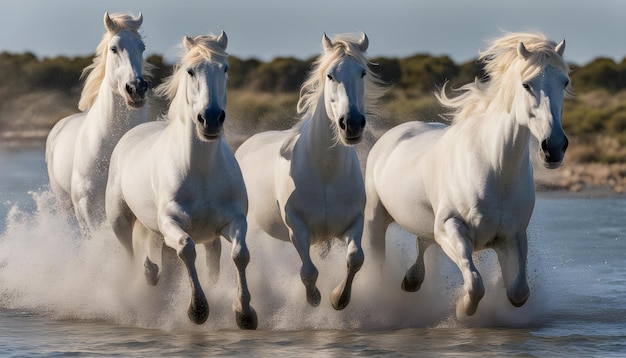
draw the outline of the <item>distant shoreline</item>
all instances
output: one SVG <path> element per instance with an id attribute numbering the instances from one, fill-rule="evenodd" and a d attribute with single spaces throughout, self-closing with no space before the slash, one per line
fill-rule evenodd
<path id="1" fill-rule="evenodd" d="M 619 196 L 626 194 L 626 164 L 618 163 L 614 164 L 596 163 L 571 163 L 565 162 L 562 167 L 555 170 L 550 170 L 534 166 L 535 182 L 537 192 L 570 195 L 579 195 L 596 197 Z M 45 143 L 47 132 L 43 136 L 41 131 L 32 131 L 32 135 L 19 137 L 4 135 L 0 135 L 0 147 L 5 149 L 38 148 L 45 149 Z M 235 140 L 235 142 L 241 142 L 241 138 Z"/>

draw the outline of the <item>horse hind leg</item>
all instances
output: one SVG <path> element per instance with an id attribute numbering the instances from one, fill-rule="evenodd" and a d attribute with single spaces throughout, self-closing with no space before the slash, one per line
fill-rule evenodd
<path id="1" fill-rule="evenodd" d="M 463 277 L 465 294 L 457 300 L 456 309 L 457 318 L 461 318 L 463 315 L 472 316 L 476 311 L 479 303 L 484 295 L 485 291 L 482 279 L 473 262 L 472 257 L 473 248 L 470 244 L 468 228 L 462 221 L 455 218 L 450 218 L 443 223 L 443 227 L 435 228 L 435 237 L 442 249 L 451 260 L 457 265 L 461 272 Z"/>
<path id="2" fill-rule="evenodd" d="M 427 240 L 419 238 L 416 239 L 417 243 L 417 258 L 415 263 L 407 270 L 404 278 L 401 285 L 402 290 L 409 292 L 416 292 L 420 289 L 425 277 L 425 273 L 424 254 L 426 250 L 432 242 L 432 241 Z"/>
<path id="3" fill-rule="evenodd" d="M 209 268 L 209 280 L 212 285 L 216 284 L 219 278 L 220 272 L 220 261 L 222 249 L 221 238 L 219 236 L 212 241 L 208 243 L 204 244 L 206 252 L 206 263 Z"/>
<path id="4" fill-rule="evenodd" d="M 515 236 L 515 240 L 501 240 L 493 247 L 497 254 L 503 277 L 503 281 L 506 289 L 507 297 L 513 306 L 518 307 L 524 305 L 530 295 L 530 290 L 528 285 L 526 272 L 527 254 L 527 236 L 525 231 Z"/>
<path id="5" fill-rule="evenodd" d="M 247 224 L 245 216 L 242 215 L 237 217 L 228 225 L 222 230 L 222 235 L 228 239 L 232 244 L 231 257 L 238 273 L 238 291 L 236 299 L 233 304 L 233 309 L 235 313 L 235 319 L 239 328 L 253 330 L 257 328 L 258 324 L 258 320 L 256 312 L 250 305 L 251 297 L 248 287 L 245 271 L 250 259 L 250 255 L 246 243 L 245 238 L 247 231 Z"/>

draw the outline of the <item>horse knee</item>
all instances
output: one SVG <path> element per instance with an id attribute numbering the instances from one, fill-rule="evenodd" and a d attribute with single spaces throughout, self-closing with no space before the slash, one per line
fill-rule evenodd
<path id="1" fill-rule="evenodd" d="M 250 254 L 248 249 L 244 246 L 239 245 L 235 245 L 232 252 L 231 257 L 235 264 L 238 269 L 242 270 L 246 268 L 250 260 Z"/>
<path id="2" fill-rule="evenodd" d="M 362 266 L 364 262 L 364 254 L 361 248 L 358 248 L 358 249 L 350 251 L 347 256 L 347 261 L 348 269 L 352 271 L 358 271 Z"/>
<path id="3" fill-rule="evenodd" d="M 193 264 L 195 262 L 196 256 L 195 244 L 191 238 L 187 236 L 184 236 L 179 239 L 179 246 L 177 249 L 177 254 L 180 259 L 184 262 L 189 264 Z"/>

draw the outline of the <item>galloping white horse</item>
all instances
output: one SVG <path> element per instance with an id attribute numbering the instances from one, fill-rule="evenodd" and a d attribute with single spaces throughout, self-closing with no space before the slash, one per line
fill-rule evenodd
<path id="1" fill-rule="evenodd" d="M 484 292 L 483 282 L 472 261 L 472 251 L 493 248 L 497 253 L 508 298 L 514 306 L 522 306 L 530 295 L 526 276 L 527 244 L 526 230 L 534 207 L 535 197 L 532 166 L 529 151 L 529 141 L 532 135 L 540 142 L 540 158 L 546 168 L 558 168 L 562 162 L 568 143 L 561 124 L 564 96 L 571 91 L 568 66 L 562 57 L 565 46 L 564 42 L 557 44 L 540 34 L 513 33 L 498 39 L 481 55 L 489 81 L 472 83 L 461 87 L 462 95 L 448 99 L 443 88 L 438 97 L 443 105 L 453 110 L 453 124 L 449 126 L 434 123 L 410 122 L 395 127 L 382 136 L 373 147 L 368 157 L 366 171 L 366 188 L 367 196 L 365 235 L 371 242 L 377 260 L 384 260 L 386 227 L 393 221 L 417 237 L 418 255 L 415 263 L 406 273 L 401 287 L 406 291 L 417 291 L 425 277 L 424 252 L 434 240 L 460 269 L 464 280 L 465 295 L 457 301 L 456 316 L 473 315 Z"/>
<path id="2" fill-rule="evenodd" d="M 83 75 L 88 74 L 79 103 L 79 108 L 82 112 L 62 119 L 53 128 L 48 136 L 46 146 L 46 159 L 51 188 L 64 208 L 70 211 L 72 206 L 82 229 L 92 231 L 105 221 L 105 187 L 108 173 L 109 159 L 114 147 L 123 134 L 131 128 L 146 121 L 145 96 L 148 87 L 141 73 L 148 67 L 143 61 L 144 44 L 138 30 L 144 20 L 141 14 L 135 18 L 129 14 L 104 14 L 104 24 L 107 31 L 97 49 L 93 63 L 83 71 Z"/>
<path id="3" fill-rule="evenodd" d="M 218 275 L 221 248 L 220 235 L 232 242 L 232 256 L 238 273 L 238 292 L 233 307 L 239 327 L 245 329 L 256 329 L 258 316 L 249 304 L 251 298 L 247 287 L 245 270 L 250 258 L 245 239 L 247 228 L 247 195 L 240 169 L 231 150 L 222 135 L 225 117 L 227 68 L 226 35 L 223 31 L 219 36 L 199 36 L 192 38 L 184 37 L 183 42 L 187 52 L 176 66 L 175 73 L 157 89 L 171 100 L 166 122 L 158 121 L 142 124 L 129 131 L 120 141 L 113 152 L 106 196 L 106 210 L 109 221 L 117 237 L 132 256 L 138 240 L 150 240 L 160 248 L 163 243 L 174 250 L 187 269 L 192 287 L 192 296 L 188 311 L 189 319 L 198 324 L 205 322 L 209 313 L 208 302 L 199 282 L 195 266 L 196 251 L 195 244 L 204 244 L 207 250 L 207 259 L 213 279 Z M 145 259 L 146 276 L 151 284 L 157 284 L 158 267 L 153 261 L 158 260 L 160 249 L 156 255 Z"/>
<path id="4" fill-rule="evenodd" d="M 301 96 L 297 108 L 303 120 L 291 130 L 264 132 L 253 136 L 241 145 L 236 154 L 242 169 L 249 195 L 252 216 L 263 230 L 273 237 L 293 243 L 303 263 L 300 274 L 306 289 L 307 301 L 314 306 L 319 305 L 321 297 L 316 285 L 318 272 L 309 255 L 310 245 L 337 237 L 348 243 L 347 274 L 342 283 L 333 290 L 330 301 L 335 309 L 343 309 L 349 303 L 352 281 L 364 260 L 361 244 L 365 198 L 363 179 L 354 145 L 360 141 L 364 130 L 366 109 L 370 110 L 383 91 L 376 76 L 368 68 L 369 63 L 364 54 L 369 44 L 364 33 L 360 40 L 344 35 L 337 36 L 331 41 L 325 34 L 322 41 L 323 53 L 316 61 L 313 70 L 301 89 Z"/>

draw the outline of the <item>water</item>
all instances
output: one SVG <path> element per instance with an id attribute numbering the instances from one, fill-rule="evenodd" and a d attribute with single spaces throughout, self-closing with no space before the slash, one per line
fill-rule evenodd
<path id="1" fill-rule="evenodd" d="M 237 330 L 231 308 L 235 292 L 235 272 L 227 254 L 230 244 L 224 244 L 221 277 L 215 286 L 205 285 L 211 311 L 208 321 L 200 327 L 189 322 L 185 310 L 189 295 L 187 279 L 147 288 L 139 271 L 129 265 L 119 244 L 105 229 L 91 238 L 81 237 L 71 219 L 58 212 L 49 193 L 42 148 L 0 149 L 0 356 L 192 356 L 221 355 L 286 356 L 416 356 L 626 356 L 626 216 L 626 200 L 622 197 L 598 197 L 540 194 L 529 230 L 529 276 L 532 298 L 521 308 L 512 308 L 506 299 L 494 253 L 488 251 L 475 256 L 484 279 L 487 291 L 475 316 L 460 321 L 454 318 L 454 303 L 462 284 L 459 272 L 435 246 L 426 253 L 427 277 L 419 293 L 407 294 L 398 289 L 404 271 L 415 258 L 414 239 L 397 229 L 391 227 L 387 269 L 384 284 L 372 280 L 367 263 L 355 279 L 352 303 L 343 311 L 333 311 L 329 302 L 330 291 L 343 275 L 345 248 L 335 243 L 326 259 L 312 255 L 320 271 L 318 285 L 322 293 L 322 304 L 315 309 L 306 304 L 298 273 L 299 261 L 293 247 L 251 231 L 248 239 L 253 260 L 247 270 L 253 305 L 259 314 L 259 330 L 251 332 Z M 199 248 L 198 272 L 205 283 L 207 274 Z"/>

